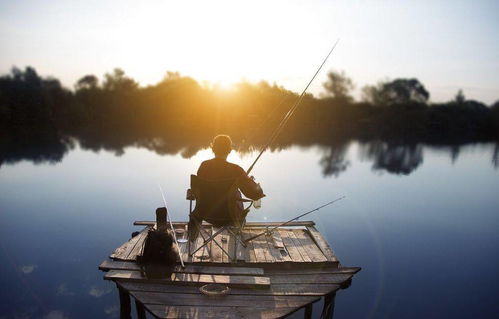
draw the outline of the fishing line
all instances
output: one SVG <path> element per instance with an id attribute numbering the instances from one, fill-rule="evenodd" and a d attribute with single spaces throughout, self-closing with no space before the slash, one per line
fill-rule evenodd
<path id="1" fill-rule="evenodd" d="M 275 140 L 287 123 L 300 104 L 304 97 L 307 90 L 326 62 L 329 57 L 339 42 L 339 38 L 335 43 L 311 79 L 306 86 L 293 106 L 292 106 L 271 136 L 269 140 L 262 149 L 252 164 L 248 169 L 246 173 L 249 174 L 262 155 L 266 150 Z"/>
<path id="2" fill-rule="evenodd" d="M 286 225 L 298 219 L 321 209 L 345 198 L 345 195 L 334 200 L 324 204 L 311 210 L 299 215 L 299 216 L 293 218 L 274 227 L 266 230 L 249 238 L 245 240 L 245 244 L 246 243 L 250 241 L 263 235 L 267 235 L 272 233 L 272 232 L 278 228 Z"/>
<path id="3" fill-rule="evenodd" d="M 170 227 L 173 234 L 174 240 L 178 251 L 181 264 L 182 268 L 185 268 L 184 262 L 183 261 L 182 256 L 179 245 L 177 241 L 175 230 L 172 223 L 170 218 L 169 217 L 166 200 L 161 186 L 158 182 L 158 186 L 160 190 L 165 207 L 167 211 L 166 214 L 167 221 L 169 222 Z"/>

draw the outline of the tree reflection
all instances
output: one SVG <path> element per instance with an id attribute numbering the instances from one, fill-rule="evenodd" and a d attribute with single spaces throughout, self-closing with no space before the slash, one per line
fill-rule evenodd
<path id="1" fill-rule="evenodd" d="M 421 144 L 404 144 L 392 143 L 380 141 L 376 141 L 362 145 L 361 150 L 361 156 L 373 161 L 372 169 L 375 170 L 386 171 L 393 174 L 399 174 L 408 175 L 420 166 L 423 161 L 423 153 Z"/>
<path id="2" fill-rule="evenodd" d="M 30 161 L 36 164 L 45 163 L 55 163 L 60 162 L 66 153 L 74 147 L 73 141 L 68 139 L 63 140 L 63 139 L 57 137 L 51 138 L 46 137 L 42 138 L 23 139 L 20 141 L 5 137 L 0 139 L 0 167 L 4 164 L 11 164 L 19 161 L 26 160 Z"/>
<path id="3" fill-rule="evenodd" d="M 345 157 L 347 151 L 350 143 L 346 142 L 343 142 L 338 144 L 324 147 L 325 154 L 321 157 L 319 162 L 322 168 L 322 172 L 324 176 L 332 176 L 337 177 L 349 167 L 350 161 L 346 160 Z"/>
<path id="4" fill-rule="evenodd" d="M 496 143 L 494 147 L 494 150 L 492 156 L 492 162 L 493 166 L 495 169 L 499 168 L 499 143 Z"/>

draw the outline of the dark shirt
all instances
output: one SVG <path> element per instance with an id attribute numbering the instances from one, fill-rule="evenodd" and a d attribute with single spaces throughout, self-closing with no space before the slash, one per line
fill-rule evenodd
<path id="1" fill-rule="evenodd" d="M 212 181 L 228 179 L 238 179 L 238 184 L 239 188 L 246 197 L 255 200 L 259 199 L 265 196 L 262 190 L 257 183 L 255 183 L 253 179 L 249 177 L 241 167 L 235 164 L 228 162 L 224 159 L 220 158 L 213 158 L 213 159 L 202 162 L 197 172 L 197 176 L 203 179 Z"/>

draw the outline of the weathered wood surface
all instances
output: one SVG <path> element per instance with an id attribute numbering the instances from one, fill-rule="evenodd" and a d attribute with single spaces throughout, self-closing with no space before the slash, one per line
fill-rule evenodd
<path id="1" fill-rule="evenodd" d="M 208 296 L 198 293 L 193 294 L 185 293 L 184 294 L 134 291 L 130 291 L 131 295 L 140 300 L 145 304 L 158 304 L 172 306 L 200 306 L 229 307 L 234 306 L 238 307 L 253 306 L 268 308 L 295 307 L 301 307 L 307 304 L 318 300 L 318 296 L 284 296 L 262 295 L 237 295 L 229 294 L 222 297 L 214 297 Z"/>
<path id="2" fill-rule="evenodd" d="M 263 268 L 249 267 L 235 267 L 215 266 L 193 265 L 186 265 L 186 267 L 176 266 L 173 271 L 175 272 L 188 273 L 209 274 L 232 275 L 237 275 L 260 276 L 264 275 L 264 271 Z M 137 263 L 129 261 L 120 261 L 104 260 L 99 267 L 100 270 L 108 271 L 111 270 L 120 270 L 139 271 L 140 267 Z"/>
<path id="3" fill-rule="evenodd" d="M 300 309 L 295 307 L 269 309 L 265 308 L 251 306 L 241 307 L 224 307 L 202 306 L 175 306 L 153 305 L 146 305 L 146 308 L 158 318 L 200 318 L 225 318 L 229 319 L 242 318 L 282 318 Z"/>
<path id="4" fill-rule="evenodd" d="M 211 261 L 215 263 L 222 263 L 223 261 L 223 254 L 224 254 L 220 246 L 222 246 L 223 248 L 222 241 L 222 236 L 223 235 L 219 234 L 213 239 L 216 240 L 216 244 L 215 242 L 212 243 L 211 252 Z M 212 233 L 212 235 L 216 233 L 219 229 L 220 228 L 212 227 L 211 235 Z"/>
<path id="5" fill-rule="evenodd" d="M 268 267 L 264 268 L 264 274 L 267 275 L 277 274 L 282 275 L 292 275 L 315 274 L 355 274 L 362 269 L 359 267 L 333 267 L 328 266 L 324 267 L 312 268 L 313 267 L 306 268 L 298 268 L 294 267 L 288 268 L 280 268 Z"/>
<path id="6" fill-rule="evenodd" d="M 230 287 L 259 288 L 264 289 L 270 287 L 270 280 L 268 277 L 258 276 L 222 275 L 210 275 L 202 274 L 180 273 L 174 273 L 169 276 L 165 273 L 165 279 L 149 279 L 143 276 L 140 272 L 136 271 L 115 270 L 111 270 L 105 274 L 104 278 L 107 280 L 125 280 L 141 282 L 152 282 L 174 284 L 197 285 L 211 284 L 212 283 L 228 285 Z"/>
<path id="7" fill-rule="evenodd" d="M 334 284 L 323 284 L 319 283 L 295 285 L 297 284 L 276 284 L 272 283 L 269 289 L 256 289 L 232 288 L 230 293 L 233 295 L 259 295 L 300 296 L 304 295 L 315 296 L 321 296 L 338 290 L 341 286 Z M 199 294 L 199 287 L 195 286 L 190 286 L 174 285 L 153 283 L 147 282 L 145 283 L 129 281 L 119 281 L 118 285 L 129 291 L 157 292 L 185 294 L 186 293 L 195 294 Z"/>
<path id="8" fill-rule="evenodd" d="M 304 262 L 312 262 L 312 260 L 308 255 L 304 248 L 301 244 L 298 238 L 297 239 L 294 232 L 292 229 L 288 229 L 290 230 L 287 230 L 288 237 L 298 251 L 301 257 Z"/>
<path id="9" fill-rule="evenodd" d="M 137 235 L 126 242 L 115 250 L 110 256 L 110 258 L 121 260 L 135 260 L 137 255 L 141 250 L 143 242 L 150 228 L 146 227 Z"/>
<path id="10" fill-rule="evenodd" d="M 283 223 L 281 222 L 246 222 L 245 227 L 249 228 L 256 227 L 273 227 L 278 226 Z M 316 222 L 310 221 L 295 221 L 289 223 L 284 226 L 286 227 L 293 226 L 314 226 Z M 136 221 L 135 220 L 134 225 L 139 226 L 150 226 L 155 225 L 156 221 Z M 176 221 L 178 222 L 172 222 L 172 223 L 174 227 L 187 225 L 187 222 L 180 222 Z M 204 226 L 211 225 L 208 223 L 202 222 Z"/>
<path id="11" fill-rule="evenodd" d="M 352 278 L 353 274 L 312 274 L 290 275 L 274 275 L 269 274 L 268 276 L 273 284 L 312 284 L 316 283 L 331 284 L 340 284 Z"/>
<path id="12" fill-rule="evenodd" d="M 280 249 L 280 248 L 284 248 L 284 246 L 280 233 L 276 231 L 275 230 L 272 234 L 272 239 L 274 247 Z"/>
<path id="13" fill-rule="evenodd" d="M 307 229 L 309 232 L 312 238 L 323 253 L 326 257 L 328 261 L 337 262 L 338 260 L 332 249 L 328 243 L 324 238 L 320 232 L 313 226 L 308 226 Z"/>
<path id="14" fill-rule="evenodd" d="M 190 258 L 188 252 L 188 243 L 180 243 L 180 253 L 185 263 L 230 264 L 234 258 L 240 262 L 262 264 L 285 263 L 329 263 L 337 265 L 338 261 L 332 250 L 323 237 L 312 225 L 305 228 L 281 228 L 273 232 L 272 236 L 262 235 L 248 243 L 246 248 L 238 244 L 235 238 L 227 231 L 218 234 L 215 238 L 220 247 L 213 241 L 209 243 Z M 110 257 L 116 260 L 133 261 L 141 254 L 143 245 L 147 232 L 147 228 L 115 250 Z M 262 228 L 250 228 L 243 229 L 243 239 L 261 233 Z M 205 241 L 201 235 L 191 244 L 191 251 L 193 251 Z M 205 237 L 215 233 L 217 229 L 209 225 L 203 226 Z M 185 230 L 185 224 L 175 226 Z M 182 238 L 187 238 L 187 231 L 183 232 Z M 221 247 L 227 251 L 229 255 L 224 254 Z"/>
<path id="15" fill-rule="evenodd" d="M 324 262 L 328 260 L 324 255 L 320 249 L 310 237 L 308 233 L 303 229 L 297 229 L 293 231 L 296 239 L 298 240 L 299 244 L 308 255 L 312 262 Z"/>
<path id="16" fill-rule="evenodd" d="M 273 262 L 273 258 L 272 257 L 268 251 L 268 247 L 267 242 L 264 235 L 257 238 L 256 238 L 251 241 L 255 255 L 256 258 L 254 262 L 262 263 Z M 259 232 L 260 231 L 256 230 L 247 229 L 247 234 L 248 232 L 249 236 L 253 236 L 259 233 Z"/>
<path id="17" fill-rule="evenodd" d="M 209 243 L 194 253 L 193 258 L 193 262 L 208 262 L 210 258 L 210 250 L 209 250 L 211 243 Z M 201 236 L 201 232 L 200 234 L 195 242 L 195 245 L 191 248 L 192 250 L 193 251 L 202 245 L 203 245 L 204 241 L 203 236 Z M 211 229 L 209 230 L 205 228 L 205 230 L 209 233 L 207 234 L 211 234 Z"/>
<path id="18" fill-rule="evenodd" d="M 283 243 L 286 248 L 286 252 L 287 251 L 292 262 L 304 262 L 304 261 L 294 243 L 292 239 L 289 237 L 287 229 L 281 229 L 277 231 L 280 235 L 282 239 Z"/>

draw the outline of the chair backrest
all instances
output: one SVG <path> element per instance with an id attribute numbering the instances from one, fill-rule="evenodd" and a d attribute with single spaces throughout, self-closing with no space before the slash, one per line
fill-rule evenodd
<path id="1" fill-rule="evenodd" d="M 237 179 L 230 179 L 211 181 L 202 179 L 195 175 L 191 175 L 191 188 L 196 200 L 196 205 L 192 214 L 196 217 L 204 220 L 217 226 L 232 224 L 237 220 L 235 218 L 236 214 L 236 193 L 238 186 Z"/>

